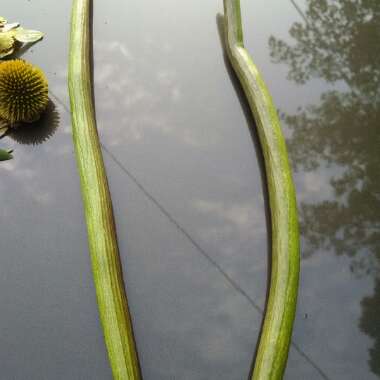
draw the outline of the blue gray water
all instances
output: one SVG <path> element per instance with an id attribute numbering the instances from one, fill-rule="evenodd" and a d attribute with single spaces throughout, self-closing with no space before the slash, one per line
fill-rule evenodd
<path id="1" fill-rule="evenodd" d="M 262 164 L 254 126 L 240 89 L 224 57 L 215 16 L 223 10 L 221 0 L 179 2 L 172 0 L 114 0 L 94 2 L 94 57 L 95 91 L 98 125 L 114 206 L 121 254 L 144 380 L 236 380 L 247 379 L 260 328 L 268 278 L 268 235 Z M 379 27 L 380 7 L 378 1 L 241 1 L 246 45 L 261 70 L 281 113 L 296 182 L 302 229 L 302 268 L 299 301 L 292 345 L 285 379 L 377 379 L 380 375 L 380 276 L 379 95 Z M 43 68 L 49 78 L 52 103 L 47 136 L 17 133 L 2 140 L 0 145 L 15 148 L 15 160 L 0 164 L 0 248 L 0 380 L 75 379 L 112 379 L 98 318 L 90 267 L 78 177 L 73 152 L 66 83 L 70 3 L 44 0 L 6 0 L 2 2 L 1 16 L 47 33 L 44 41 L 32 47 L 23 57 Z"/>

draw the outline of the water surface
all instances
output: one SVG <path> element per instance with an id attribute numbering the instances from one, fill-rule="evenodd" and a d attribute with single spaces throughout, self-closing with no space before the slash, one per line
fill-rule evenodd
<path id="1" fill-rule="evenodd" d="M 97 118 L 114 206 L 121 253 L 144 379 L 247 379 L 259 332 L 266 293 L 268 265 L 268 233 L 261 158 L 253 124 L 238 85 L 225 59 L 215 16 L 223 10 L 221 1 L 178 2 L 173 0 L 150 0 L 94 2 L 94 63 Z M 337 9 L 322 1 L 287 2 L 243 0 L 242 5 L 246 45 L 262 71 L 283 118 L 297 190 L 302 230 L 302 267 L 299 303 L 286 379 L 376 379 L 380 374 L 380 333 L 377 321 L 380 300 L 379 265 L 380 225 L 378 156 L 379 85 L 378 52 L 379 7 L 376 1 L 341 8 L 345 2 L 336 0 Z M 15 150 L 15 160 L 1 164 L 0 297 L 0 360 L 3 379 L 111 379 L 96 308 L 78 180 L 72 143 L 66 80 L 70 3 L 41 0 L 6 0 L 2 8 L 3 17 L 46 32 L 46 40 L 32 47 L 24 57 L 45 69 L 60 125 L 42 145 L 15 135 L 1 141 Z"/>

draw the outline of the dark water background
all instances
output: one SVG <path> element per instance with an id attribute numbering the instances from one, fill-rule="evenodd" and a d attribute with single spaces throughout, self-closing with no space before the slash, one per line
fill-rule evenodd
<path id="1" fill-rule="evenodd" d="M 114 206 L 123 264 L 144 379 L 213 379 L 238 380 L 247 378 L 260 327 L 267 283 L 268 239 L 261 161 L 253 126 L 239 88 L 225 61 L 215 16 L 222 11 L 222 0 L 94 1 L 94 55 L 95 89 L 98 123 Z M 302 268 L 298 311 L 285 379 L 377 379 L 380 375 L 380 194 L 379 173 L 380 3 L 376 0 L 241 1 L 246 45 L 263 74 L 282 116 L 297 188 L 302 234 Z M 3 139 L 0 145 L 15 148 L 15 160 L 0 164 L 0 251 L 0 379 L 111 379 L 99 322 L 88 254 L 79 185 L 72 144 L 66 84 L 70 1 L 6 0 L 2 2 L 1 16 L 47 33 L 44 41 L 32 47 L 23 57 L 43 68 L 49 78 L 52 102 L 46 132 L 19 133 Z"/>

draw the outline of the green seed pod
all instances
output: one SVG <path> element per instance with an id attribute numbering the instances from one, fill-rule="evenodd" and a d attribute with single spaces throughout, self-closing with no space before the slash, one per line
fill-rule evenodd
<path id="1" fill-rule="evenodd" d="M 16 59 L 7 61 L 0 63 L 0 118 L 10 123 L 11 126 L 17 123 L 24 122 L 31 122 L 37 120 L 48 105 L 48 82 L 42 70 L 23 60 Z"/>

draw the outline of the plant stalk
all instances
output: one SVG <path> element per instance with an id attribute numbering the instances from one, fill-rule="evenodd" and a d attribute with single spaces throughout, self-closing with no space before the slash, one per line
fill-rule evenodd
<path id="1" fill-rule="evenodd" d="M 300 256 L 299 251 L 299 231 L 295 191 L 284 138 L 275 106 L 265 83 L 261 75 L 244 46 L 240 6 L 240 0 L 224 0 L 224 19 L 227 55 L 245 93 L 252 113 L 254 117 L 264 158 L 271 219 L 272 244 L 271 249 L 271 269 L 269 295 L 257 354 L 252 375 L 252 380 L 275 380 L 282 379 L 286 366 L 296 308 L 299 279 Z"/>
<path id="2" fill-rule="evenodd" d="M 69 62 L 69 76 L 68 80 L 72 120 L 73 138 L 84 206 L 92 268 L 97 297 L 98 306 L 110 363 L 114 379 L 119 380 L 137 380 L 141 378 L 139 365 L 124 285 L 111 200 L 101 150 L 96 124 L 92 92 L 90 46 L 91 42 L 90 19 L 91 0 L 73 0 L 71 20 L 71 28 Z"/>

